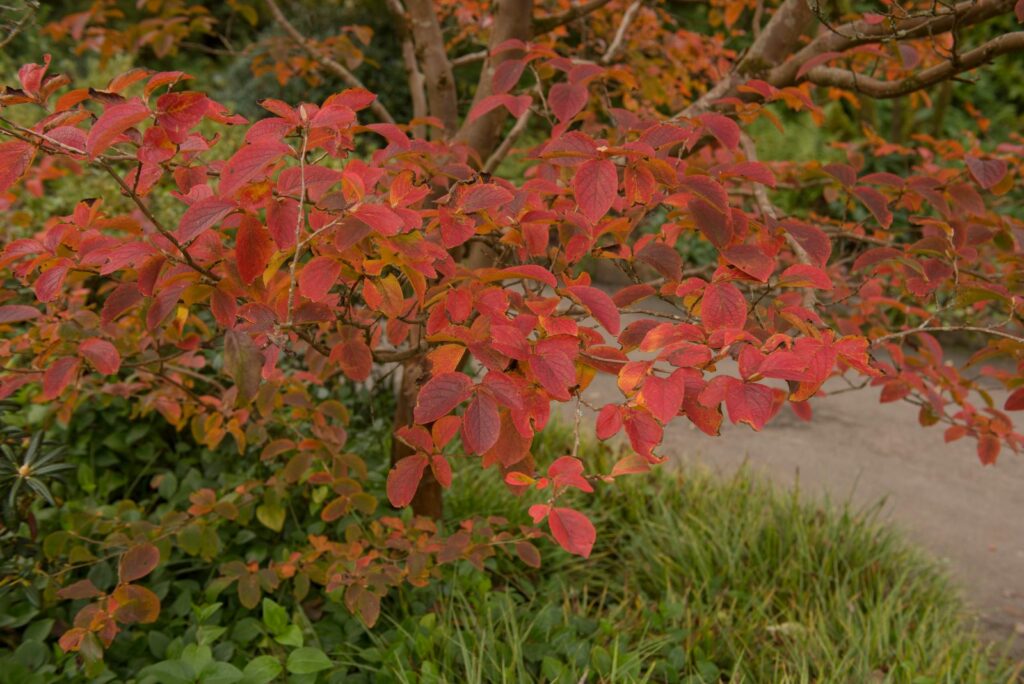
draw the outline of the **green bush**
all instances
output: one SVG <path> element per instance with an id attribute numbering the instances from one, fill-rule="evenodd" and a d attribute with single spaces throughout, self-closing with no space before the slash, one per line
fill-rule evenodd
<path id="1" fill-rule="evenodd" d="M 204 589 L 210 578 L 193 576 L 184 557 L 158 576 L 157 588 L 167 607 L 156 626 L 124 634 L 107 653 L 107 670 L 94 674 L 93 681 L 134 681 L 143 683 L 312 681 L 341 682 L 643 681 L 664 682 L 1010 682 L 1021 675 L 992 647 L 983 647 L 966 622 L 961 604 L 940 569 L 867 512 L 798 501 L 796 493 L 780 494 L 744 473 L 724 482 L 700 472 L 662 471 L 630 477 L 579 502 L 602 531 L 589 562 L 570 557 L 547 544 L 541 569 L 532 569 L 501 554 L 487 561 L 484 573 L 465 563 L 445 567 L 443 580 L 427 588 L 396 591 L 385 602 L 378 627 L 371 632 L 338 601 L 296 601 L 287 592 L 267 593 L 256 616 L 240 607 L 232 592 Z M 210 477 L 216 459 L 191 456 L 191 450 L 142 422 L 123 435 L 106 423 L 118 420 L 117 404 L 75 418 L 69 458 L 79 466 L 77 481 L 68 485 L 118 500 L 117 493 L 154 486 L 145 479 L 154 459 L 177 459 L 175 488 L 161 480 L 152 496 L 179 496 Z M 4 630 L 0 664 L 10 684 L 84 680 L 74 661 L 43 641 L 66 613 L 35 610 L 12 591 L 1 601 L 5 628 L 20 627 L 21 639 Z M 464 466 L 447 505 L 453 521 L 468 513 L 501 515 L 516 521 L 525 511 L 493 473 Z M 388 408 L 352 391 L 347 404 L 366 407 L 353 415 L 354 434 L 383 457 L 389 450 L 384 423 Z M 545 463 L 570 449 L 572 436 L 557 425 L 539 436 L 533 449 Z M 270 542 L 251 531 L 221 551 L 225 558 Z M 607 463 L 614 455 L 607 447 L 584 442 L 585 458 Z"/>

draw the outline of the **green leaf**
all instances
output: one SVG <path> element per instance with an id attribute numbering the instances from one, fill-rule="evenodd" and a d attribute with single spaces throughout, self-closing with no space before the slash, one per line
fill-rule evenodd
<path id="1" fill-rule="evenodd" d="M 54 623 L 54 619 L 44 619 L 35 622 L 26 628 L 22 636 L 22 641 L 32 641 L 45 642 L 52 630 Z"/>
<path id="2" fill-rule="evenodd" d="M 269 598 L 263 598 L 262 605 L 263 622 L 273 635 L 281 635 L 288 627 L 290 623 L 286 609 Z"/>
<path id="3" fill-rule="evenodd" d="M 205 668 L 200 677 L 201 684 L 234 684 L 243 678 L 243 672 L 236 667 L 226 662 L 213 662 Z"/>
<path id="4" fill-rule="evenodd" d="M 142 669 L 139 673 L 143 678 L 150 677 L 160 684 L 191 684 L 194 680 L 194 672 L 189 665 L 180 660 L 169 660 L 160 662 Z"/>
<path id="5" fill-rule="evenodd" d="M 213 661 L 212 651 L 209 646 L 202 645 L 190 644 L 183 649 L 181 654 L 180 659 L 190 667 L 192 672 L 203 672 Z"/>
<path id="6" fill-rule="evenodd" d="M 289 625 L 284 631 L 275 637 L 276 642 L 286 646 L 299 647 L 303 646 L 304 640 L 301 629 L 296 625 Z"/>
<path id="7" fill-rule="evenodd" d="M 244 669 L 243 674 L 242 684 L 267 684 L 276 678 L 281 672 L 283 668 L 281 664 L 276 658 L 266 655 L 257 657 L 249 662 Z"/>
<path id="8" fill-rule="evenodd" d="M 228 629 L 224 627 L 207 625 L 199 627 L 196 634 L 196 641 L 202 645 L 213 645 Z"/>
<path id="9" fill-rule="evenodd" d="M 319 672 L 332 666 L 332 662 L 323 651 L 317 648 L 309 647 L 302 647 L 291 652 L 288 657 L 286 665 L 288 672 L 295 674 L 307 674 Z"/>

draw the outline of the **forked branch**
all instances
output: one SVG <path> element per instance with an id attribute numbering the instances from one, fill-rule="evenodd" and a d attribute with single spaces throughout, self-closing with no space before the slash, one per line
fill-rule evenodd
<path id="1" fill-rule="evenodd" d="M 310 42 L 287 18 L 275 0 L 265 0 L 265 3 L 276 21 L 296 45 L 303 49 L 312 59 L 329 71 L 333 73 L 349 86 L 353 88 L 366 89 L 362 81 L 343 65 L 324 53 Z M 377 98 L 370 104 L 370 108 L 383 122 L 395 124 L 395 119 L 381 103 Z"/>

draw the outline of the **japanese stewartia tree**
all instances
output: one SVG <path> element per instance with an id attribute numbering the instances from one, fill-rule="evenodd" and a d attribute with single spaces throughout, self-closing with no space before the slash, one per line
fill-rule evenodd
<path id="1" fill-rule="evenodd" d="M 228 489 L 197 488 L 187 508 L 111 509 L 77 532 L 92 558 L 120 554 L 116 589 L 104 592 L 83 576 L 74 557 L 51 577 L 56 598 L 89 599 L 59 641 L 96 658 L 124 625 L 153 622 L 161 604 L 144 580 L 174 552 L 201 558 L 245 606 L 256 607 L 262 593 L 289 584 L 301 600 L 315 584 L 373 623 L 389 586 L 427 583 L 439 563 L 509 552 L 538 565 L 537 539 L 548 535 L 567 552 L 587 556 L 602 532 L 573 506 L 580 496 L 661 461 L 665 426 L 679 421 L 716 436 L 725 421 L 760 430 L 782 410 L 806 419 L 838 382 L 881 388 L 881 400 L 918 404 L 922 425 L 942 424 L 946 440 L 971 439 L 985 465 L 1022 444 L 1007 412 L 1023 408 L 1024 141 L 1018 131 L 994 130 L 978 111 L 973 125 L 950 139 L 922 131 L 888 140 L 868 126 L 833 142 L 833 160 L 757 159 L 759 142 L 787 142 L 794 111 L 821 124 L 827 103 L 856 111 L 890 97 L 918 109 L 939 89 L 1024 46 L 1024 1 L 904 2 L 814 12 L 806 2 L 567 0 L 390 0 L 394 35 L 372 38 L 354 26 L 315 40 L 295 28 L 286 2 L 226 4 L 253 24 L 268 20 L 282 32 L 244 48 L 256 68 L 290 79 L 338 83 L 338 92 L 316 102 L 261 101 L 262 117 L 244 119 L 193 86 L 188 73 L 133 68 L 100 88 L 80 87 L 51 69 L 48 55 L 25 64 L 0 96 L 0 205 L 9 216 L 58 187 L 73 191 L 81 177 L 103 178 L 107 192 L 7 227 L 2 259 L 7 286 L 0 302 L 0 399 L 14 396 L 49 407 L 62 422 L 95 397 L 126 397 L 136 416 L 157 415 L 183 437 L 210 449 L 229 444 L 241 458 L 259 461 L 260 476 Z M 183 2 L 126 3 L 100 0 L 46 29 L 74 50 L 163 56 L 219 30 L 213 11 Z M 516 491 L 539 490 L 545 501 L 528 508 L 534 526 L 510 526 L 496 519 L 466 521 L 449 535 L 438 526 L 442 489 L 452 486 L 452 459 L 473 460 Z M 370 383 L 389 392 L 398 377 L 392 464 L 379 464 L 348 448 L 348 414 L 336 391 L 344 383 Z M 578 416 L 586 406 L 601 440 L 622 436 L 631 449 L 609 472 L 598 472 L 581 453 L 537 463 L 530 443 L 562 403 Z M 253 524 L 283 530 L 286 497 L 295 497 L 323 523 L 321 532 L 263 562 L 217 558 L 216 537 Z M 381 38 L 405 61 L 410 103 L 387 103 L 361 86 L 361 44 Z M 387 467 L 386 499 L 425 517 L 381 514 L 367 472 Z M 621 395 L 611 403 L 592 406 L 585 389 L 598 374 L 614 375 Z M 947 360 L 942 343 L 952 334 L 974 346 L 965 366 Z M 602 263 L 622 273 L 624 285 L 598 285 L 591 274 Z"/>

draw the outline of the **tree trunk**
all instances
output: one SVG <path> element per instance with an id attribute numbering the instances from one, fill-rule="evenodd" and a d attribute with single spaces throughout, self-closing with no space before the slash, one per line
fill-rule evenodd
<path id="1" fill-rule="evenodd" d="M 430 5 L 419 0 L 410 0 L 408 7 L 412 16 L 411 26 L 417 54 L 428 80 L 427 96 L 431 115 L 439 117 L 448 129 L 452 122 L 452 103 L 455 91 L 451 75 L 451 67 L 444 53 L 443 38 Z M 509 39 L 529 40 L 532 34 L 533 0 L 501 0 L 494 3 L 494 22 L 489 42 L 489 50 Z M 481 165 L 501 142 L 501 134 L 508 117 L 504 109 L 498 109 L 470 123 L 465 123 L 454 137 L 472 147 Z M 422 354 L 403 363 L 394 422 L 396 428 L 413 424 L 415 405 L 421 385 L 429 376 L 428 360 Z M 428 467 L 411 504 L 414 514 L 440 519 L 443 513 L 442 489 Z M 477 86 L 474 103 L 491 93 L 491 81 L 497 65 L 515 55 L 511 50 L 486 61 Z M 415 452 L 396 438 L 392 448 L 392 465 Z M 472 250 L 464 257 L 476 261 L 487 257 Z M 418 343 L 415 330 L 413 344 Z"/>

